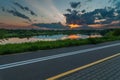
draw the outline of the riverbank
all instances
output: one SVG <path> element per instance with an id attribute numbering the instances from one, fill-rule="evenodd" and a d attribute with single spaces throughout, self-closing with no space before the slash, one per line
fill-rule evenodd
<path id="1" fill-rule="evenodd" d="M 118 40 L 120 40 L 120 39 L 119 35 L 118 37 L 113 36 L 115 37 L 108 37 L 94 38 L 83 39 L 77 40 L 71 40 L 67 39 L 69 40 L 64 40 L 50 41 L 44 41 L 32 42 L 24 43 L 16 44 L 12 44 L 0 45 L 0 55 L 4 55 L 8 54 L 19 53 L 31 51 L 44 50 L 57 48 L 68 47 L 73 46 L 77 46 L 91 44 L 96 44 L 106 42 Z"/>
<path id="2" fill-rule="evenodd" d="M 65 34 L 64 35 L 79 34 L 90 35 L 93 33 L 97 33 L 103 35 L 110 31 L 111 31 L 111 29 L 105 30 L 12 30 L 0 29 L 0 39 L 13 38 L 13 37 L 22 38 L 29 38 L 33 36 L 46 35 L 58 35 L 63 34 L 61 35 Z"/>
<path id="3" fill-rule="evenodd" d="M 20 38 L 14 37 L 12 38 L 0 39 L 0 45 L 10 44 L 14 44 L 18 43 L 16 44 L 20 43 L 31 42 L 44 41 L 55 41 L 59 40 L 72 39 L 85 39 L 91 37 L 102 37 L 102 35 L 89 35 L 91 36 L 86 35 L 76 34 L 68 35 L 64 35 L 60 34 L 58 35 L 43 35 L 35 36 L 28 38 Z"/>

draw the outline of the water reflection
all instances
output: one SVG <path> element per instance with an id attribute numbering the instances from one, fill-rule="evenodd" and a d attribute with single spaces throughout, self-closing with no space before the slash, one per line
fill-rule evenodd
<path id="1" fill-rule="evenodd" d="M 91 36 L 78 34 L 66 35 L 61 34 L 59 35 L 44 35 L 36 36 L 29 38 L 14 38 L 2 39 L 0 40 L 0 44 L 6 44 L 11 43 L 9 44 L 18 43 L 30 42 L 41 41 L 54 41 L 59 40 L 72 39 L 85 39 L 91 37 L 92 38 L 99 37 L 103 37 L 100 35 L 89 35 Z"/>

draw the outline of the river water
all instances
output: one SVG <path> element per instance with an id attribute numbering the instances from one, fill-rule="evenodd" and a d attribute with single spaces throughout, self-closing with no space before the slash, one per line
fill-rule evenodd
<path id="1" fill-rule="evenodd" d="M 86 35 L 76 34 L 68 35 L 61 34 L 57 35 L 43 35 L 35 36 L 28 38 L 16 38 L 18 37 L 14 38 L 16 37 L 4 39 L 0 39 L 0 44 L 7 44 L 11 43 L 9 44 L 20 43 L 30 42 L 43 41 L 54 41 L 59 40 L 72 39 L 85 39 L 90 37 L 94 38 L 95 37 L 101 37 L 101 35 L 92 35 L 90 36 Z"/>

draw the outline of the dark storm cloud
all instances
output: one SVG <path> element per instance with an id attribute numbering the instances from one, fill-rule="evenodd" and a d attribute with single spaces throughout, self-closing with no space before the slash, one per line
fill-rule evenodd
<path id="1" fill-rule="evenodd" d="M 106 19 L 108 21 L 105 21 L 101 22 L 105 24 L 106 23 L 110 23 L 114 20 L 119 19 L 117 18 L 119 17 L 114 15 L 115 10 L 116 9 L 112 8 L 107 7 L 109 8 L 99 9 L 95 9 L 95 10 L 91 12 L 87 12 L 84 10 L 83 10 L 80 12 L 84 14 L 80 14 L 79 11 L 75 10 L 74 10 L 70 12 L 69 10 L 69 13 L 63 15 L 67 16 L 66 17 L 66 23 L 69 24 L 80 24 L 78 25 L 87 24 L 95 24 L 95 20 L 98 19 L 98 20 L 102 19 Z"/>
<path id="2" fill-rule="evenodd" d="M 66 15 L 66 23 L 69 24 L 82 24 L 83 22 L 81 19 L 79 13 L 78 15 L 78 11 L 74 10 L 68 13 L 69 14 L 64 14 L 65 17 Z"/>
<path id="3" fill-rule="evenodd" d="M 31 22 L 31 19 L 27 16 L 19 12 L 13 7 L 12 6 L 13 10 L 9 10 L 4 8 L 5 7 L 1 7 L 2 11 L 5 12 L 12 14 L 14 16 L 22 18 L 27 20 Z"/>
<path id="4" fill-rule="evenodd" d="M 93 14 L 98 14 L 99 13 L 100 14 L 102 19 L 109 18 L 113 18 L 114 16 L 114 9 L 111 8 L 109 11 L 108 8 L 104 8 L 106 9 L 95 9 L 97 10 L 93 11 Z"/>
<path id="5" fill-rule="evenodd" d="M 115 3 L 116 9 L 120 9 L 120 1 L 119 1 Z"/>
<path id="6" fill-rule="evenodd" d="M 87 25 L 92 24 L 96 24 L 95 20 L 96 22 L 96 20 L 101 21 L 97 23 L 108 24 L 109 24 L 113 21 L 116 20 L 120 20 L 120 4 L 119 6 L 120 2 L 119 0 L 114 1 L 116 0 L 109 0 L 109 4 L 111 1 L 113 5 L 114 3 L 115 8 L 109 7 L 107 7 L 99 9 L 95 9 L 95 10 L 90 12 L 86 12 L 86 10 L 77 11 L 79 10 L 75 9 L 80 5 L 82 4 L 77 2 L 72 2 L 70 5 L 72 6 L 70 7 L 74 9 L 67 9 L 68 13 L 64 14 L 64 15 L 66 18 L 66 23 L 69 24 L 79 24 L 80 25 L 85 24 L 89 24 Z M 86 0 L 86 2 L 90 2 L 93 0 Z"/>
<path id="7" fill-rule="evenodd" d="M 36 14 L 32 11 L 30 11 L 31 15 L 33 15 L 37 16 L 37 14 Z"/>
<path id="8" fill-rule="evenodd" d="M 71 13 L 73 11 L 71 9 L 67 9 L 65 10 Z"/>
<path id="9" fill-rule="evenodd" d="M 72 8 L 76 8 L 80 6 L 81 6 L 81 2 L 70 2 L 70 4 Z"/>
<path id="10" fill-rule="evenodd" d="M 24 7 L 20 4 L 16 2 L 12 3 L 17 6 L 23 10 L 26 8 Z"/>
<path id="11" fill-rule="evenodd" d="M 111 3 L 117 8 L 115 9 L 120 9 L 120 0 L 109 0 L 109 3 Z"/>
<path id="12" fill-rule="evenodd" d="M 22 5 L 16 2 L 13 2 L 13 4 L 17 6 L 21 9 L 25 11 L 29 11 L 31 15 L 37 16 L 38 15 L 27 7 L 22 6 Z"/>
<path id="13" fill-rule="evenodd" d="M 1 7 L 1 9 L 4 13 L 5 12 L 5 8 L 3 7 Z"/>
<path id="14" fill-rule="evenodd" d="M 84 13 L 87 11 L 85 10 L 80 11 L 83 13 Z"/>
<path id="15" fill-rule="evenodd" d="M 14 16 L 16 16 L 27 20 L 31 22 L 31 19 L 27 16 L 21 13 L 16 10 L 8 10 L 6 11 Z"/>
<path id="16" fill-rule="evenodd" d="M 56 23 L 36 23 L 31 25 L 36 26 L 43 28 L 52 29 L 68 29 L 70 27 L 65 26 L 67 27 L 63 26 L 60 22 Z"/>

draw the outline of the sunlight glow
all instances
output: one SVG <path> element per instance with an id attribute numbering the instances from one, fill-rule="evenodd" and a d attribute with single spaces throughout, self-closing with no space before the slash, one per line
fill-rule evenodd
<path id="1" fill-rule="evenodd" d="M 81 37 L 78 35 L 69 35 L 68 38 L 71 39 L 79 39 Z"/>
<path id="2" fill-rule="evenodd" d="M 70 24 L 69 27 L 72 28 L 77 28 L 81 26 L 77 24 L 76 24 Z"/>

